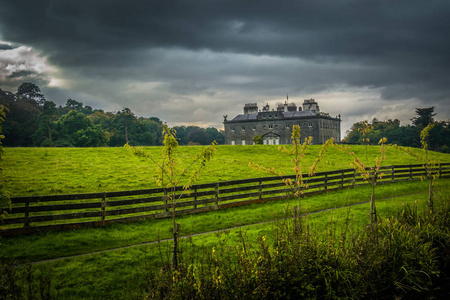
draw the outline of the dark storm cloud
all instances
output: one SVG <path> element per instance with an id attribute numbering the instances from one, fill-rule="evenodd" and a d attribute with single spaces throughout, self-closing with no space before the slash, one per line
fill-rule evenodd
<path id="1" fill-rule="evenodd" d="M 0 51 L 3 50 L 12 50 L 13 48 L 11 45 L 3 43 L 0 42 Z"/>
<path id="2" fill-rule="evenodd" d="M 0 0 L 0 36 L 6 41 L 31 46 L 46 55 L 48 61 L 70 76 L 113 81 L 127 80 L 167 82 L 160 88 L 178 95 L 217 95 L 219 89 L 248 90 L 283 94 L 287 91 L 315 93 L 344 85 L 354 88 L 380 89 L 381 98 L 386 101 L 418 99 L 426 106 L 431 101 L 438 103 L 448 103 L 450 91 L 450 21 L 450 2 L 414 0 L 402 1 L 240 1 L 178 1 L 94 1 L 88 0 L 70 1 L 64 0 L 32 1 L 24 0 L 6 1 Z M 262 63 L 240 61 L 239 55 L 256 57 L 263 61 L 268 57 L 281 58 L 278 62 Z M 225 54 L 237 55 L 229 62 Z M 208 53 L 216 53 L 213 58 L 208 58 Z M 190 58 L 192 52 L 201 54 Z M 161 94 L 159 100 L 168 97 Z"/>

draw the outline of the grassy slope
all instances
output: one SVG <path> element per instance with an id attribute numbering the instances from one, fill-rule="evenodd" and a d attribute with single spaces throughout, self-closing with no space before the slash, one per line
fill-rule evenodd
<path id="1" fill-rule="evenodd" d="M 7 148 L 3 163 L 4 187 L 14 196 L 96 192 L 141 189 L 155 187 L 155 167 L 148 160 L 136 158 L 127 150 L 123 148 Z M 267 176 L 251 169 L 247 165 L 251 161 L 267 167 L 274 167 L 285 173 L 292 173 L 292 165 L 290 159 L 284 154 L 279 152 L 277 146 L 218 146 L 218 152 L 216 156 L 207 166 L 200 179 L 201 182 L 214 182 Z M 351 159 L 348 154 L 332 149 L 326 155 L 319 167 L 321 171 L 349 168 Z M 415 159 L 394 148 L 389 148 L 387 154 L 387 159 L 383 165 L 418 163 Z M 188 147 L 180 147 L 179 155 L 181 164 L 189 162 L 191 157 L 203 148 L 198 145 Z M 320 146 L 314 145 L 309 148 L 308 153 L 304 160 L 305 173 L 320 150 Z M 369 165 L 374 164 L 375 157 L 379 155 L 379 147 L 371 146 L 369 150 Z M 450 154 L 431 153 L 432 157 L 442 162 L 450 162 Z M 352 146 L 353 151 L 361 158 L 365 158 L 365 146 Z M 161 147 L 147 147 L 146 149 L 156 157 L 160 156 Z"/>
<path id="2" fill-rule="evenodd" d="M 126 224 L 114 224 L 105 227 L 58 232 L 49 232 L 27 236 L 20 236 L 1 239 L 0 256 L 3 262 L 12 260 L 25 261 L 29 260 L 34 261 L 80 254 L 159 240 L 172 237 L 172 219 L 162 219 L 160 220 L 149 220 Z M 297 205 L 297 200 L 293 199 L 289 201 L 277 201 L 234 208 L 200 214 L 178 217 L 177 222 L 181 223 L 181 235 L 187 235 L 229 228 L 261 222 L 279 219 L 287 215 L 291 216 L 292 207 Z M 310 212 L 315 212 L 325 209 L 339 207 L 368 201 L 371 192 L 369 185 L 305 198 L 303 202 L 303 210 Z M 392 203 L 394 208 L 402 204 L 395 199 L 400 196 L 421 193 L 427 193 L 427 183 L 415 181 L 378 186 L 376 190 L 377 199 L 390 198 L 395 200 L 389 199 L 378 201 L 384 203 Z M 450 189 L 450 179 L 442 180 L 437 187 L 440 191 Z"/>
<path id="3" fill-rule="evenodd" d="M 127 190 L 154 187 L 154 167 L 146 161 L 135 158 L 124 148 L 8 148 L 3 164 L 6 189 L 13 195 L 28 195 Z M 110 294 L 114 298 L 120 298 L 124 292 L 142 292 L 141 285 L 147 263 L 157 262 L 161 259 L 158 245 L 136 247 L 38 265 L 39 270 L 51 272 L 54 286 L 59 290 L 61 298 L 98 298 Z M 76 254 L 151 241 L 171 236 L 170 220 L 149 221 L 130 224 L 118 224 L 102 228 L 48 233 L 27 237 L 1 239 L 1 261 L 26 260 L 35 260 Z M 204 172 L 201 182 L 209 182 L 266 176 L 250 169 L 247 165 L 250 160 L 288 173 L 292 167 L 289 158 L 277 151 L 277 146 L 219 146 L 218 154 Z M 182 228 L 182 235 L 275 219 L 283 215 L 286 210 L 286 203 L 273 202 L 260 205 L 255 205 L 216 212 L 179 218 Z M 393 213 L 402 205 L 414 201 L 426 202 L 427 192 L 426 183 L 412 182 L 377 187 L 377 197 L 396 197 L 378 202 L 378 211 L 383 217 Z M 311 226 L 324 233 L 335 222 L 339 223 L 348 214 L 352 215 L 353 230 L 368 223 L 369 204 L 310 215 Z M 324 208 L 331 208 L 367 200 L 369 195 L 368 186 L 352 190 L 348 190 L 316 196 L 306 200 L 307 209 L 312 212 Z M 324 159 L 319 171 L 348 168 L 351 158 L 344 153 L 332 150 Z M 210 247 L 217 245 L 219 238 L 214 234 L 194 238 L 192 243 L 184 242 L 184 251 L 191 251 L 203 246 Z M 414 159 L 394 149 L 389 149 L 385 165 L 417 163 Z M 272 224 L 250 226 L 246 231 L 251 241 L 261 234 L 271 235 Z M 180 159 L 189 158 L 202 147 L 180 147 Z M 309 166 L 321 146 L 312 146 L 304 163 Z M 231 244 L 238 241 L 238 230 L 232 230 L 227 238 Z M 379 152 L 379 147 L 370 147 L 369 159 L 372 163 Z M 450 162 L 450 155 L 432 154 L 442 162 Z M 360 157 L 365 157 L 364 147 L 352 146 Z M 170 254 L 170 243 L 162 249 L 166 262 Z M 439 186 L 447 191 L 450 185 L 449 180 L 444 180 Z M 160 147 L 152 147 L 147 150 L 159 155 Z M 418 192 L 422 194 L 405 197 L 401 195 Z M 296 205 L 296 200 L 291 200 L 290 206 Z"/>
<path id="4" fill-rule="evenodd" d="M 170 261 L 170 242 L 154 245 L 147 245 L 75 258 L 68 258 L 63 260 L 36 265 L 38 273 L 51 274 L 53 286 L 58 290 L 58 298 L 64 299 L 81 298 L 91 299 L 106 298 L 127 298 L 144 293 L 145 281 L 152 279 L 147 277 L 147 269 L 155 267 L 163 261 L 166 263 Z M 240 235 L 243 231 L 249 243 L 254 243 L 258 236 L 266 235 L 269 240 L 273 237 L 273 223 L 250 226 L 244 229 L 234 229 L 222 234 L 209 234 L 196 237 L 191 240 L 183 240 L 180 245 L 182 252 L 186 255 L 200 256 L 208 254 L 201 249 L 210 249 L 214 247 L 229 247 L 241 243 Z M 345 225 L 343 220 L 349 215 L 350 225 L 350 235 L 368 224 L 369 203 L 366 204 L 333 210 L 309 215 L 307 220 L 311 229 L 319 234 L 339 234 L 339 228 Z M 390 199 L 379 201 L 377 205 L 379 214 L 384 218 L 397 213 L 404 205 L 416 203 L 420 209 L 424 209 L 426 205 L 427 194 L 425 189 L 424 193 L 407 196 L 400 196 Z M 449 201 L 447 196 L 443 201 Z M 401 184 L 394 185 L 399 188 Z M 221 243 L 226 241 L 225 246 Z"/>

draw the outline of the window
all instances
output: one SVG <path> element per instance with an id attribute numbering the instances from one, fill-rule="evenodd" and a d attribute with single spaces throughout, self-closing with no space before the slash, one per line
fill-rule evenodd
<path id="1" fill-rule="evenodd" d="M 308 127 L 312 127 L 312 122 L 308 122 Z"/>
<path id="2" fill-rule="evenodd" d="M 242 126 L 241 131 L 245 131 L 245 126 Z"/>
<path id="3" fill-rule="evenodd" d="M 231 127 L 231 131 L 233 134 L 234 131 L 234 127 Z"/>
<path id="4" fill-rule="evenodd" d="M 243 139 L 241 144 L 243 145 L 246 145 L 246 141 L 244 140 Z"/>
<path id="5" fill-rule="evenodd" d="M 273 129 L 273 125 L 268 125 L 269 130 L 270 129 Z"/>
<path id="6" fill-rule="evenodd" d="M 256 130 L 256 126 L 255 125 L 252 129 L 254 132 Z"/>
<path id="7" fill-rule="evenodd" d="M 288 129 L 290 128 L 289 124 L 285 124 L 285 128 Z"/>
<path id="8" fill-rule="evenodd" d="M 231 140 L 231 145 L 235 145 L 235 140 Z"/>

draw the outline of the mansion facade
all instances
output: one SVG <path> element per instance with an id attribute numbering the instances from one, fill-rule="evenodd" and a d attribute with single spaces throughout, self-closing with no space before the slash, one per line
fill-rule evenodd
<path id="1" fill-rule="evenodd" d="M 249 103 L 244 105 L 244 113 L 237 116 L 231 120 L 227 120 L 227 116 L 224 116 L 225 138 L 225 144 L 230 145 L 253 145 L 255 136 L 261 136 L 263 144 L 275 145 L 280 144 L 291 144 L 292 125 L 299 125 L 301 130 L 301 137 L 302 143 L 307 136 L 312 136 L 312 144 L 322 144 L 330 138 L 334 138 L 336 142 L 340 142 L 341 137 L 340 130 L 341 117 L 331 117 L 326 113 L 320 112 L 318 103 L 313 99 L 306 99 L 301 107 L 297 108 L 296 103 L 278 103 L 276 109 L 271 110 L 268 104 L 259 111 L 256 103 Z"/>

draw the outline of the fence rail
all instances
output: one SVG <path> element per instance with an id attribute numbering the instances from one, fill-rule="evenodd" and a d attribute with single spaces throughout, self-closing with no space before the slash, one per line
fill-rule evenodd
<path id="1" fill-rule="evenodd" d="M 162 188 L 114 192 L 57 195 L 11 197 L 12 207 L 8 212 L 8 216 L 1 224 L 0 236 L 4 236 L 33 233 L 37 231 L 70 229 L 75 228 L 102 226 L 114 222 L 125 222 L 150 218 L 165 218 L 171 216 L 172 204 Z M 280 177 L 265 177 L 259 178 L 204 184 L 193 185 L 188 193 L 183 193 L 183 187 L 176 187 L 176 195 L 181 198 L 175 205 L 177 215 L 191 214 L 256 203 L 284 199 L 293 196 L 289 189 L 282 181 Z M 364 179 L 353 168 L 333 171 L 317 173 L 313 176 L 304 175 L 304 180 L 307 185 L 305 195 L 315 194 L 352 187 L 364 184 Z M 413 165 L 397 165 L 382 167 L 383 177 L 377 180 L 377 184 L 400 181 L 413 180 L 418 180 L 424 175 L 426 170 L 422 164 Z M 444 163 L 428 169 L 442 177 L 450 177 L 450 163 Z M 287 176 L 284 178 L 295 178 L 295 176 Z"/>

